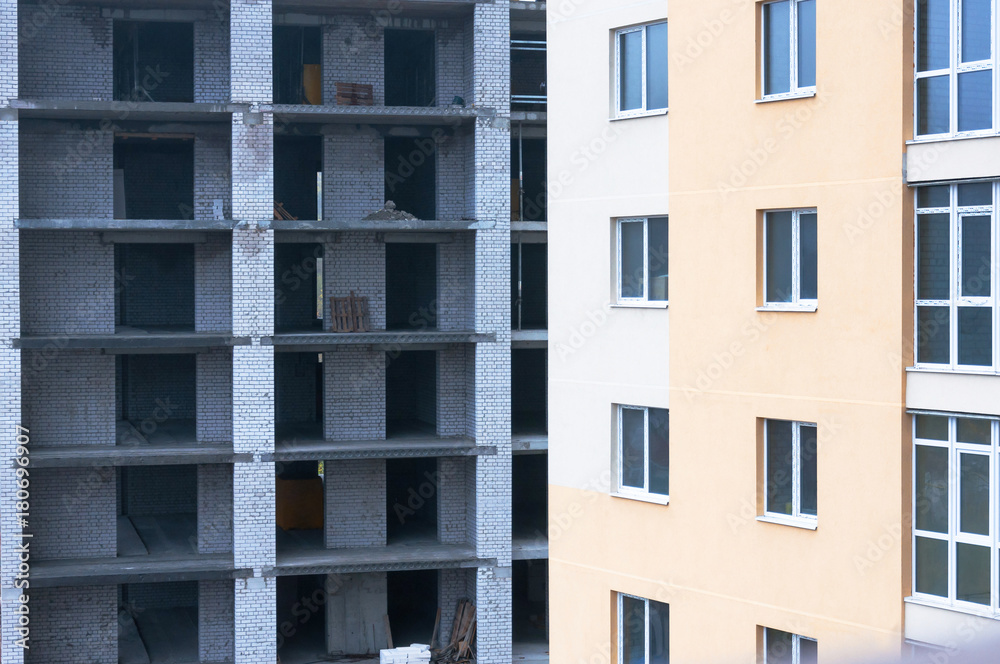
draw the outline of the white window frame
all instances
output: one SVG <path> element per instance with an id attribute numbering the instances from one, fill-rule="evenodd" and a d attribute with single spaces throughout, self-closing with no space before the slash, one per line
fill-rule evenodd
<path id="1" fill-rule="evenodd" d="M 801 240 L 801 215 L 808 214 L 813 214 L 817 216 L 817 235 L 819 230 L 818 225 L 819 221 L 817 208 L 788 208 L 764 210 L 763 222 L 763 305 L 759 310 L 802 311 L 812 312 L 818 309 L 818 298 L 805 299 L 801 297 L 801 277 L 802 273 Z M 773 213 L 792 212 L 792 300 L 789 302 L 767 301 L 768 285 L 767 281 L 768 265 L 768 216 Z M 817 272 L 819 243 L 817 237 Z"/>
<path id="2" fill-rule="evenodd" d="M 801 641 L 808 641 L 818 643 L 817 639 L 802 636 L 792 632 L 792 664 L 800 664 L 801 658 Z M 763 659 L 762 664 L 774 664 L 768 661 L 768 631 L 784 631 L 790 633 L 785 630 L 779 630 L 776 628 L 763 627 Z"/>
<path id="3" fill-rule="evenodd" d="M 614 118 L 619 119 L 666 114 L 669 109 L 669 82 L 668 86 L 668 104 L 666 108 L 647 110 L 647 60 L 646 27 L 668 23 L 664 20 L 631 27 L 615 30 L 615 56 L 614 60 L 615 78 L 615 85 Z M 642 64 L 641 68 L 642 92 L 642 104 L 639 109 L 621 110 L 621 47 L 622 35 L 638 31 L 642 32 Z"/>
<path id="4" fill-rule="evenodd" d="M 761 64 L 760 79 L 760 101 L 772 101 L 813 96 L 816 94 L 816 85 L 799 87 L 798 82 L 799 71 L 798 56 L 798 4 L 804 0 L 789 0 L 790 4 L 789 36 L 790 46 L 789 92 L 765 94 L 767 59 L 767 37 L 763 17 L 764 6 L 783 0 L 773 0 L 769 2 L 761 3 L 761 47 L 760 60 Z M 813 39 L 819 43 L 816 35 Z"/>
<path id="5" fill-rule="evenodd" d="M 667 215 L 660 216 L 620 218 L 616 220 L 616 282 L 615 291 L 617 304 L 631 306 L 666 307 L 669 301 L 669 290 L 667 300 L 650 300 L 649 265 L 649 248 L 648 235 L 650 219 L 657 220 L 662 219 L 669 229 L 669 219 Z M 643 297 L 626 297 L 622 295 L 623 283 L 623 258 L 622 225 L 629 223 L 643 223 L 643 275 L 642 279 L 643 287 Z M 669 246 L 668 248 L 668 270 L 669 268 Z"/>
<path id="6" fill-rule="evenodd" d="M 997 295 L 1000 290 L 1000 181 L 993 181 L 992 186 L 993 205 L 987 206 L 958 206 L 958 186 L 965 183 L 953 184 L 949 186 L 950 203 L 948 208 L 920 208 L 916 197 L 919 192 L 915 192 L 914 245 L 914 294 L 915 298 L 914 319 L 914 368 L 967 373 L 1000 373 L 1000 307 Z M 949 235 L 949 300 L 917 299 L 919 278 L 919 217 L 923 214 L 948 214 L 950 222 Z M 965 216 L 988 216 L 991 220 L 991 297 L 961 296 L 960 287 L 962 282 L 961 263 L 961 222 Z M 958 363 L 958 309 L 965 307 L 992 308 L 992 366 L 964 365 Z M 949 307 L 949 364 L 937 364 L 918 361 L 918 340 L 921 332 L 917 308 L 926 306 Z"/>
<path id="7" fill-rule="evenodd" d="M 948 441 L 943 441 L 917 438 L 916 417 L 912 418 L 913 449 L 911 462 L 914 475 L 911 489 L 912 529 L 911 563 L 912 575 L 912 598 L 920 602 L 990 617 L 1000 619 L 1000 593 L 997 589 L 997 565 L 1000 560 L 1000 529 L 997 500 L 1000 493 L 998 482 L 1000 475 L 1000 420 L 978 416 L 973 419 L 991 419 L 991 445 L 957 442 L 957 420 L 970 416 L 964 415 L 955 416 L 947 413 L 926 413 L 948 418 Z M 918 529 L 916 521 L 917 499 L 917 488 L 916 468 L 918 446 L 942 448 L 948 450 L 948 534 Z M 959 532 L 960 471 L 959 455 L 971 453 L 990 457 L 989 521 L 991 533 L 987 536 Z M 991 600 L 989 606 L 957 599 L 957 547 L 959 543 L 989 547 L 991 552 L 990 571 Z M 917 592 L 916 541 L 918 537 L 948 542 L 948 598 Z"/>
<path id="8" fill-rule="evenodd" d="M 648 662 L 650 659 L 650 648 L 649 599 L 626 593 L 619 592 L 617 595 L 617 623 L 618 645 L 617 649 L 618 655 L 617 662 L 624 662 L 624 597 L 644 602 L 644 661 Z M 668 651 L 667 655 L 669 659 L 669 632 L 667 636 Z M 669 604 L 662 602 L 658 602 L 664 605 L 669 608 Z"/>
<path id="9" fill-rule="evenodd" d="M 615 494 L 621 497 L 632 498 L 664 504 L 669 504 L 669 494 L 649 492 L 649 413 L 650 407 L 635 406 L 619 404 L 616 411 L 617 426 L 616 445 L 616 479 Z M 624 431 L 623 422 L 623 413 L 626 410 L 642 411 L 644 415 L 643 442 L 643 462 L 644 480 L 642 489 L 624 485 L 624 465 L 622 461 L 624 457 L 623 444 L 623 435 Z M 669 409 L 661 409 L 669 412 Z"/>
<path id="10" fill-rule="evenodd" d="M 968 63 L 961 63 L 961 0 L 949 0 L 949 68 L 917 72 L 919 15 L 914 2 L 914 53 L 913 120 L 914 140 L 938 140 L 951 137 L 986 136 L 1000 133 L 1000 71 L 1000 60 L 998 60 L 998 37 L 1000 30 L 998 15 L 998 0 L 992 0 L 991 8 L 993 20 L 991 35 L 992 58 Z M 993 128 L 967 131 L 962 132 L 958 131 L 958 75 L 965 72 L 992 70 L 992 112 Z M 949 132 L 935 134 L 919 134 L 919 113 L 918 80 L 926 78 L 931 78 L 945 75 L 949 76 Z"/>
<path id="11" fill-rule="evenodd" d="M 801 513 L 801 481 L 802 477 L 801 456 L 801 428 L 806 427 L 817 429 L 817 444 L 818 442 L 818 427 L 816 423 L 792 421 L 792 468 L 792 511 L 791 515 L 768 511 L 767 502 L 769 493 L 768 438 L 768 426 L 771 421 L 790 421 L 774 418 L 764 419 L 763 461 L 764 475 L 763 517 L 758 517 L 758 520 L 786 525 L 791 525 L 815 529 L 818 522 L 818 515 L 810 515 Z M 818 455 L 817 457 L 817 484 L 818 482 Z M 817 487 L 817 513 L 818 511 L 818 485 Z"/>

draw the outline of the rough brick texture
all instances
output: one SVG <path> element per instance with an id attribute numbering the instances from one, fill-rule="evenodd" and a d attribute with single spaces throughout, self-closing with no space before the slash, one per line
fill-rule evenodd
<path id="1" fill-rule="evenodd" d="M 19 65 L 21 96 L 27 99 L 46 99 L 111 100 L 113 83 L 112 20 L 101 16 L 101 7 L 83 7 L 57 3 L 46 3 L 42 5 L 22 5 L 19 16 L 21 37 Z"/>
<path id="2" fill-rule="evenodd" d="M 467 525 L 468 507 L 466 496 L 466 486 L 471 464 L 469 460 L 459 457 L 444 457 L 437 460 L 437 478 L 438 538 L 440 542 L 450 544 L 459 544 L 467 542 L 468 529 Z"/>
<path id="3" fill-rule="evenodd" d="M 199 443 L 219 443 L 232 441 L 233 371 L 232 350 L 216 348 L 196 355 L 196 436 Z"/>
<path id="4" fill-rule="evenodd" d="M 385 200 L 384 140 L 372 129 L 344 129 L 338 128 L 324 138 L 323 218 L 334 220 L 357 220 L 383 207 Z"/>
<path id="5" fill-rule="evenodd" d="M 224 103 L 229 101 L 230 83 L 229 74 L 230 52 L 230 43 L 229 24 L 224 18 L 213 13 L 209 20 L 194 22 L 194 102 L 205 102 Z"/>
<path id="6" fill-rule="evenodd" d="M 74 558 L 115 557 L 117 544 L 116 525 L 116 482 L 114 469 L 106 467 L 89 468 L 37 469 L 32 473 L 31 496 L 31 517 L 36 526 L 32 530 L 35 534 L 31 545 L 33 560 Z"/>
<path id="7" fill-rule="evenodd" d="M 195 330 L 201 332 L 224 332 L 232 329 L 232 258 L 231 237 L 225 233 L 214 233 L 209 235 L 206 242 L 196 244 L 194 249 L 195 267 L 194 280 L 195 290 L 194 308 Z"/>
<path id="8" fill-rule="evenodd" d="M 198 619 L 199 637 L 199 655 L 202 662 L 232 662 L 234 650 L 234 581 L 220 580 L 218 581 L 202 581 L 198 583 L 199 609 Z"/>
<path id="9" fill-rule="evenodd" d="M 113 214 L 113 135 L 110 131 L 88 130 L 70 130 L 48 133 L 22 130 L 20 138 L 20 216 L 27 218 L 61 218 L 84 217 L 111 219 Z"/>
<path id="10" fill-rule="evenodd" d="M 118 664 L 118 630 L 116 585 L 73 587 L 47 588 L 33 590 L 31 598 L 31 646 L 24 661 L 29 664 Z"/>
<path id="11" fill-rule="evenodd" d="M 474 292 L 475 258 L 473 237 L 468 234 L 455 235 L 454 241 L 438 245 L 437 314 L 437 326 L 439 330 L 474 330 L 474 315 L 475 307 Z"/>
<path id="12" fill-rule="evenodd" d="M 23 354 L 22 369 L 22 388 L 23 398 L 21 423 L 30 429 L 32 444 L 41 447 L 89 444 L 110 445 L 115 442 L 115 358 L 93 350 L 60 350 L 47 357 L 43 352 Z"/>
<path id="13" fill-rule="evenodd" d="M 344 297 L 354 291 L 356 295 L 368 297 L 372 330 L 385 330 L 386 312 L 386 254 L 385 245 L 375 233 L 352 232 L 339 234 L 339 241 L 326 243 L 324 250 L 324 324 L 328 329 L 331 325 L 330 297 Z"/>
<path id="14" fill-rule="evenodd" d="M 196 135 L 194 143 L 194 210 L 193 214 L 195 219 L 215 219 L 215 201 L 221 201 L 223 218 L 228 219 L 232 218 L 232 186 L 230 162 L 230 144 L 231 136 L 227 134 L 207 133 Z"/>
<path id="15" fill-rule="evenodd" d="M 380 440 L 386 437 L 385 389 L 386 352 L 374 350 L 364 347 L 339 347 L 336 351 L 324 353 L 324 381 L 326 392 L 325 400 L 324 435 L 328 440 Z"/>
<path id="16" fill-rule="evenodd" d="M 335 23 L 323 27 L 323 101 L 327 104 L 335 104 L 335 82 L 367 84 L 372 85 L 375 105 L 384 105 L 385 94 L 384 85 L 384 31 L 370 15 L 354 16 L 342 15 L 336 17 Z"/>
<path id="17" fill-rule="evenodd" d="M 324 524 L 325 544 L 328 548 L 344 548 L 386 546 L 386 463 L 384 459 L 328 460 L 324 465 L 325 491 L 325 520 Z"/>
<path id="18" fill-rule="evenodd" d="M 197 467 L 197 500 L 198 520 L 197 549 L 199 553 L 228 553 L 233 551 L 233 467 L 228 464 L 206 464 Z"/>

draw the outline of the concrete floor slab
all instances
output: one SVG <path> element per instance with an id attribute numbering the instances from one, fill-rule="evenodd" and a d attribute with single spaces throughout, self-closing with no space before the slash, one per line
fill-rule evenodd
<path id="1" fill-rule="evenodd" d="M 31 451 L 30 468 L 57 467 L 84 467 L 205 464 L 230 463 L 237 461 L 250 461 L 251 454 L 234 454 L 232 444 L 188 444 L 136 444 L 112 446 L 108 445 L 88 445 L 57 447 L 36 447 Z"/>
<path id="2" fill-rule="evenodd" d="M 480 559 L 476 556 L 474 546 L 463 544 L 456 545 L 421 542 L 392 544 L 384 547 L 369 547 L 349 549 L 326 549 L 312 545 L 294 543 L 278 552 L 274 575 L 344 573 L 379 571 L 391 571 L 485 566 L 495 564 L 495 560 Z M 315 531 L 290 531 L 295 532 L 319 532 Z"/>
<path id="3" fill-rule="evenodd" d="M 169 556 L 183 556 L 197 553 L 197 516 L 193 514 L 179 514 L 175 515 L 131 516 L 131 520 L 138 534 L 150 555 Z"/>
<path id="4" fill-rule="evenodd" d="M 269 460 L 282 461 L 348 459 L 365 458 L 402 458 L 456 456 L 467 456 L 496 453 L 495 446 L 477 446 L 474 439 L 467 437 L 441 437 L 411 432 L 383 440 L 365 440 L 335 441 L 323 440 L 321 426 L 294 425 L 280 427 L 274 454 Z"/>

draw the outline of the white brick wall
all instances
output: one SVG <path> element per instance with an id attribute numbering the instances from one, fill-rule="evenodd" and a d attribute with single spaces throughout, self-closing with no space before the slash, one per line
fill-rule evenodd
<path id="1" fill-rule="evenodd" d="M 232 329 L 232 248 L 230 235 L 226 233 L 211 233 L 206 242 L 195 244 L 194 250 L 195 312 L 195 330 L 201 332 L 225 332 Z"/>
<path id="2" fill-rule="evenodd" d="M 236 580 L 235 599 L 235 663 L 240 664 L 260 664 L 276 661 L 276 628 L 277 620 L 276 601 L 277 579 L 273 577 L 256 577 L 256 578 Z"/>
<path id="3" fill-rule="evenodd" d="M 112 71 L 113 67 L 112 36 L 112 19 L 101 17 L 101 7 L 82 7 L 59 3 L 21 5 L 19 20 L 21 45 L 19 61 L 21 96 L 27 99 L 68 99 L 108 101 L 112 99 Z"/>
<path id="4" fill-rule="evenodd" d="M 211 662 L 232 661 L 234 652 L 234 581 L 220 580 L 218 581 L 202 581 L 198 583 L 199 599 L 199 656 L 202 661 Z"/>
<path id="5" fill-rule="evenodd" d="M 464 344 L 453 344 L 446 349 L 437 352 L 437 430 L 439 436 L 472 436 L 476 433 L 468 428 L 468 412 L 475 409 L 475 397 L 467 375 L 467 363 L 473 363 L 475 357 L 473 349 Z"/>
<path id="6" fill-rule="evenodd" d="M 338 128 L 335 133 L 325 136 L 323 144 L 324 153 L 323 218 L 333 220 L 357 220 L 383 207 L 385 201 L 384 140 L 371 129 L 344 129 Z"/>
<path id="7" fill-rule="evenodd" d="M 223 216 L 228 219 L 232 217 L 232 183 L 230 173 L 230 135 L 210 133 L 196 135 L 194 145 L 194 219 L 214 219 L 214 201 L 223 200 Z"/>
<path id="8" fill-rule="evenodd" d="M 329 548 L 345 548 L 386 546 L 386 464 L 385 459 L 327 460 L 324 465 L 325 511 L 324 531 L 325 545 Z"/>
<path id="9" fill-rule="evenodd" d="M 467 525 L 468 507 L 466 493 L 466 487 L 472 464 L 470 460 L 460 457 L 442 457 L 437 460 L 437 483 L 438 537 L 440 542 L 450 544 L 467 543 Z"/>
<path id="10" fill-rule="evenodd" d="M 335 104 L 335 82 L 368 84 L 373 85 L 374 105 L 384 105 L 384 32 L 370 16 L 341 15 L 336 17 L 334 24 L 323 26 L 323 100 L 325 104 Z"/>
<path id="11" fill-rule="evenodd" d="M 197 549 L 200 554 L 233 552 L 233 467 L 228 464 L 206 464 L 197 467 L 198 536 Z"/>
<path id="12" fill-rule="evenodd" d="M 437 325 L 439 330 L 474 330 L 474 306 L 475 245 L 473 234 L 455 234 L 453 242 L 439 244 L 437 258 L 438 265 L 437 286 Z"/>
<path id="13" fill-rule="evenodd" d="M 234 468 L 234 555 L 236 567 L 261 569 L 275 567 L 275 475 L 273 463 L 235 463 Z"/>
<path id="14" fill-rule="evenodd" d="M 230 55 L 230 44 L 229 23 L 220 16 L 213 15 L 208 21 L 198 21 L 194 23 L 194 102 L 204 102 L 225 103 L 229 101 L 230 85 L 229 73 Z"/>
<path id="15" fill-rule="evenodd" d="M 232 350 L 217 348 L 196 356 L 196 431 L 198 443 L 217 443 L 233 441 L 233 386 L 233 371 Z"/>
<path id="16" fill-rule="evenodd" d="M 386 294 L 385 290 L 386 258 L 385 245 L 375 233 L 348 232 L 339 234 L 337 242 L 325 243 L 324 249 L 324 326 L 329 330 L 332 324 L 330 297 L 347 297 L 353 290 L 357 296 L 368 297 L 372 330 L 384 330 L 386 318 Z"/>
<path id="17" fill-rule="evenodd" d="M 20 138 L 20 216 L 26 218 L 47 218 L 88 217 L 110 219 L 113 215 L 113 136 L 112 132 L 93 130 L 81 131 L 75 130 L 46 133 L 22 130 Z"/>
<path id="18" fill-rule="evenodd" d="M 117 544 L 116 527 L 116 482 L 114 469 L 109 467 L 38 469 L 32 472 L 31 495 L 31 520 L 36 526 L 30 530 L 35 534 L 30 545 L 32 560 L 104 557 L 115 557 Z"/>
<path id="19" fill-rule="evenodd" d="M 118 652 L 117 592 L 115 585 L 60 588 L 45 588 L 32 591 L 31 604 L 32 611 L 30 648 L 24 660 L 28 664 L 118 664 Z M 5 664 L 11 660 L 4 656 Z"/>
<path id="20" fill-rule="evenodd" d="M 336 351 L 324 353 L 324 373 L 325 397 L 324 436 L 330 440 L 385 440 L 386 415 L 385 410 L 385 372 L 386 352 L 371 350 L 367 347 L 339 347 Z"/>
<path id="21" fill-rule="evenodd" d="M 23 398 L 21 423 L 31 430 L 31 444 L 39 447 L 94 444 L 111 446 L 115 440 L 115 358 L 95 350 L 62 350 L 49 358 L 40 352 L 37 356 L 25 351 L 22 361 L 22 386 Z"/>

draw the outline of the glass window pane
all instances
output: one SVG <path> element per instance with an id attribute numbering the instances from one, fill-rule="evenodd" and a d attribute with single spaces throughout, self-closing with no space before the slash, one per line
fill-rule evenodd
<path id="1" fill-rule="evenodd" d="M 624 486 L 639 488 L 644 488 L 645 452 L 645 414 L 643 410 L 630 408 L 622 408 L 621 412 L 622 440 L 621 461 L 622 469 L 622 481 Z"/>
<path id="2" fill-rule="evenodd" d="M 793 634 L 775 629 L 765 628 L 765 660 L 766 664 L 793 664 Z"/>
<path id="3" fill-rule="evenodd" d="M 942 134 L 950 132 L 949 91 L 949 77 L 947 75 L 917 79 L 917 97 L 918 135 Z"/>
<path id="4" fill-rule="evenodd" d="M 817 664 L 818 660 L 818 645 L 817 641 L 810 639 L 800 638 L 800 651 L 799 664 Z"/>
<path id="5" fill-rule="evenodd" d="M 763 4 L 764 76 L 764 95 L 790 92 L 790 0 Z"/>
<path id="6" fill-rule="evenodd" d="M 649 300 L 664 301 L 668 300 L 668 225 L 667 218 L 650 218 L 647 223 L 647 232 L 649 284 Z"/>
<path id="7" fill-rule="evenodd" d="M 914 486 L 915 496 L 915 527 L 920 530 L 942 533 L 948 533 L 948 448 L 942 448 L 916 445 Z"/>
<path id="8" fill-rule="evenodd" d="M 957 441 L 967 443 L 991 445 L 991 420 L 984 419 L 962 418 L 957 418 Z"/>
<path id="9" fill-rule="evenodd" d="M 918 215 L 917 224 L 917 277 L 917 300 L 950 300 L 950 216 L 946 213 Z"/>
<path id="10" fill-rule="evenodd" d="M 801 0 L 797 5 L 798 17 L 798 87 L 809 87 L 815 85 L 816 54 L 816 11 L 815 0 Z"/>
<path id="11" fill-rule="evenodd" d="M 919 187 L 917 191 L 918 208 L 945 208 L 950 207 L 950 189 L 948 185 L 936 185 L 932 186 Z"/>
<path id="12" fill-rule="evenodd" d="M 792 471 L 792 422 L 777 420 L 766 420 L 766 448 L 767 482 L 766 511 L 775 513 L 792 515 L 792 484 L 793 480 Z"/>
<path id="13" fill-rule="evenodd" d="M 619 34 L 619 45 L 620 111 L 640 109 L 642 104 L 642 30 Z"/>
<path id="14" fill-rule="evenodd" d="M 992 70 L 981 70 L 972 72 L 960 73 L 958 77 L 958 131 L 970 131 L 992 129 Z"/>
<path id="15" fill-rule="evenodd" d="M 817 215 L 813 213 L 800 215 L 800 299 L 817 299 Z"/>
<path id="16" fill-rule="evenodd" d="M 948 440 L 948 418 L 943 416 L 919 415 L 916 418 L 916 435 L 919 439 L 946 441 Z"/>
<path id="17" fill-rule="evenodd" d="M 966 216 L 961 219 L 962 230 L 961 235 L 961 295 L 969 297 L 989 297 L 991 293 L 991 280 L 992 276 L 991 257 L 991 221 L 989 216 L 978 216 L 972 217 Z"/>
<path id="18" fill-rule="evenodd" d="M 801 476 L 800 499 L 800 514 L 817 516 L 817 426 L 800 426 L 800 454 Z"/>
<path id="19" fill-rule="evenodd" d="M 960 543 L 956 544 L 956 599 L 986 605 L 990 605 L 990 549 L 985 547 Z"/>
<path id="20" fill-rule="evenodd" d="M 958 312 L 958 363 L 963 365 L 980 366 L 992 366 L 992 307 L 959 307 Z"/>
<path id="21" fill-rule="evenodd" d="M 961 532 L 970 534 L 989 535 L 989 495 L 990 491 L 989 480 L 989 473 L 990 457 L 983 455 L 961 453 L 959 462 L 960 470 L 960 490 L 959 503 L 960 521 L 959 528 Z"/>
<path id="22" fill-rule="evenodd" d="M 961 34 L 962 52 L 961 62 L 966 63 L 990 59 L 991 55 L 991 26 L 992 22 L 991 7 L 991 0 L 961 0 Z"/>
<path id="23" fill-rule="evenodd" d="M 950 41 L 949 0 L 919 0 L 917 4 L 917 71 L 927 71 L 948 68 L 950 63 L 949 52 Z"/>
<path id="24" fill-rule="evenodd" d="M 647 110 L 668 108 L 668 54 L 667 23 L 660 23 L 646 27 L 646 60 Z"/>
<path id="25" fill-rule="evenodd" d="M 622 600 L 622 632 L 621 636 L 624 664 L 645 664 L 645 601 L 623 595 Z"/>
<path id="26" fill-rule="evenodd" d="M 958 194 L 958 206 L 988 206 L 992 204 L 992 182 L 980 182 L 978 183 L 961 184 L 957 186 Z M 939 188 L 947 189 L 947 186 L 939 186 Z"/>
<path id="27" fill-rule="evenodd" d="M 915 540 L 915 556 L 916 560 L 915 583 L 916 592 L 943 597 L 948 597 L 948 545 L 947 541 L 926 538 L 917 536 Z"/>
<path id="28" fill-rule="evenodd" d="M 665 409 L 650 408 L 648 412 L 649 442 L 648 446 L 649 460 L 649 492 L 664 495 L 669 495 L 669 411 Z"/>
<path id="29" fill-rule="evenodd" d="M 644 294 L 644 269 L 643 256 L 644 246 L 643 229 L 644 223 L 640 222 L 621 222 L 621 276 L 620 292 L 622 298 L 641 298 Z"/>
<path id="30" fill-rule="evenodd" d="M 950 364 L 950 329 L 949 325 L 950 311 L 948 307 L 928 306 L 919 306 L 917 310 L 917 362 L 928 364 Z"/>
<path id="31" fill-rule="evenodd" d="M 650 664 L 669 664 L 669 605 L 651 600 L 648 601 L 649 620 L 649 638 Z"/>
<path id="32" fill-rule="evenodd" d="M 792 211 L 785 212 L 770 212 L 766 214 L 765 221 L 766 267 L 766 302 L 792 302 Z"/>

